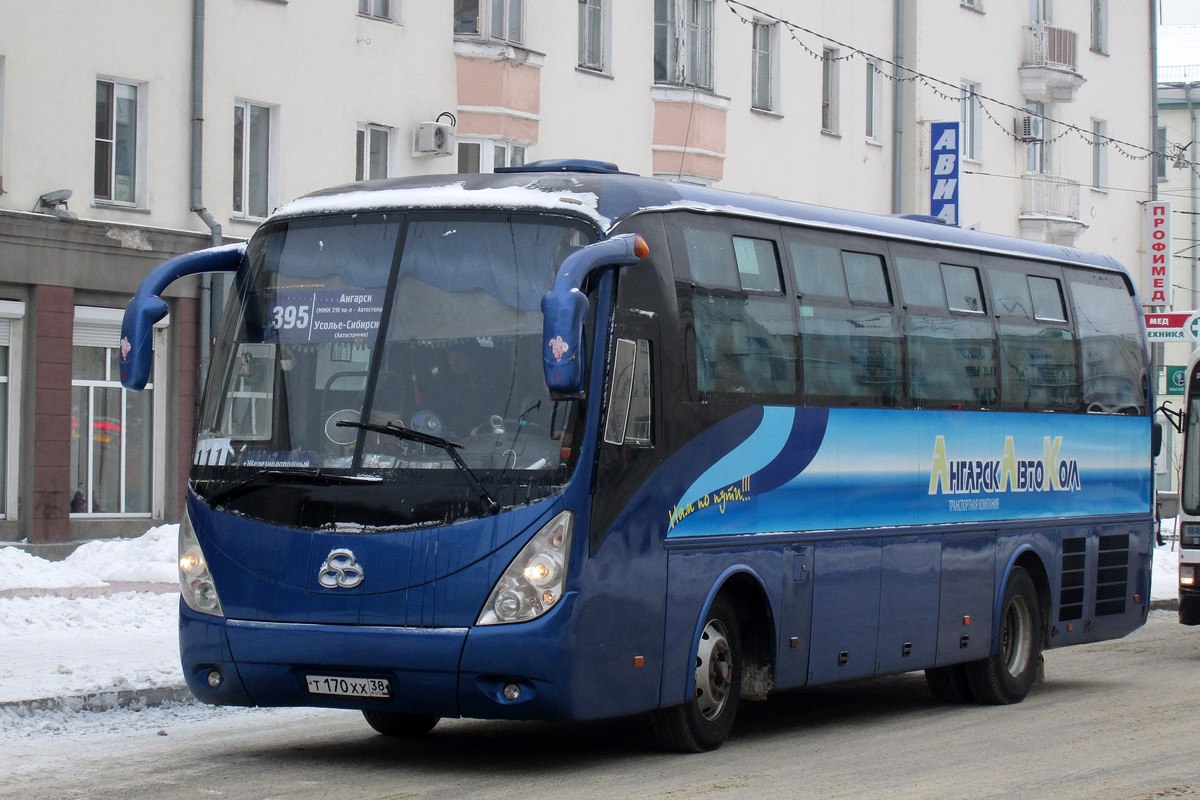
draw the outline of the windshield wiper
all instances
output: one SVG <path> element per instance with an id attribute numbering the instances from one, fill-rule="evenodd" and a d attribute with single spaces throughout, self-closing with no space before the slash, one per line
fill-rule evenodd
<path id="1" fill-rule="evenodd" d="M 399 439 L 435 446 L 446 452 L 452 461 L 464 475 L 483 499 L 490 513 L 497 514 L 501 507 L 489 494 L 474 472 L 467 466 L 457 451 L 463 446 L 442 437 L 413 430 L 393 423 L 379 424 L 348 420 L 342 420 L 335 423 L 339 427 L 350 427 L 393 436 Z"/>
<path id="2" fill-rule="evenodd" d="M 216 506 L 247 492 L 266 485 L 296 481 L 300 480 L 328 485 L 360 483 L 379 483 L 382 479 L 378 476 L 364 476 L 327 473 L 318 468 L 314 469 L 264 469 L 256 472 L 247 477 L 217 491 L 205 498 L 210 505 Z"/>

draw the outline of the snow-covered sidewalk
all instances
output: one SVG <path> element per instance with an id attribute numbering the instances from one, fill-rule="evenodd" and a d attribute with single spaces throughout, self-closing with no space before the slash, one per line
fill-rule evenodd
<path id="1" fill-rule="evenodd" d="M 23 714 L 39 708 L 77 709 L 153 703 L 166 698 L 187 696 L 178 662 L 177 641 L 178 598 L 175 567 L 177 524 L 155 527 L 137 539 L 96 541 L 81 546 L 63 562 L 46 561 L 13 547 L 0 547 L 0 680 L 0 709 Z M 1178 553 L 1169 545 L 1155 549 L 1152 600 L 1169 601 L 1176 599 Z"/>

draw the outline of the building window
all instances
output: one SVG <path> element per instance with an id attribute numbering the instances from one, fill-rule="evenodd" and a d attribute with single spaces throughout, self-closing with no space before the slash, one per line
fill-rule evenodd
<path id="1" fill-rule="evenodd" d="M 1029 21 L 1034 24 L 1041 23 L 1051 24 L 1053 20 L 1052 9 L 1053 0 L 1029 0 Z"/>
<path id="2" fill-rule="evenodd" d="M 367 124 L 359 127 L 357 131 L 356 166 L 355 180 L 370 180 L 388 177 L 390 132 L 388 128 L 376 125 Z"/>
<path id="3" fill-rule="evenodd" d="M 876 142 L 881 140 L 883 131 L 882 112 L 883 95 L 882 90 L 882 74 L 874 62 L 868 60 L 866 64 L 865 127 L 865 136 L 869 141 Z"/>
<path id="4" fill-rule="evenodd" d="M 977 11 L 983 11 L 983 0 L 960 0 L 961 6 Z"/>
<path id="5" fill-rule="evenodd" d="M 1104 189 L 1107 185 L 1107 154 L 1109 141 L 1108 134 L 1108 123 L 1104 120 L 1092 119 L 1092 187 L 1096 189 Z"/>
<path id="6" fill-rule="evenodd" d="M 1107 54 L 1108 28 L 1108 0 L 1091 0 L 1091 40 L 1090 49 L 1098 53 Z"/>
<path id="7" fill-rule="evenodd" d="M 131 392 L 121 386 L 119 378 L 119 310 L 76 307 L 73 342 L 72 377 L 71 464 L 72 485 L 68 504 L 71 515 L 149 516 L 153 508 L 155 485 L 154 443 L 155 439 L 154 384 L 148 381 L 144 392 Z"/>
<path id="8" fill-rule="evenodd" d="M 363 16 L 389 21 L 394 19 L 393 14 L 394 12 L 392 0 L 359 0 L 358 5 L 358 13 Z"/>
<path id="9" fill-rule="evenodd" d="M 964 159 L 981 160 L 981 145 L 982 133 L 980 121 L 980 105 L 979 96 L 981 89 L 981 84 L 973 82 L 962 82 L 961 87 L 960 111 L 961 115 L 961 154 Z"/>
<path id="10" fill-rule="evenodd" d="M 752 28 L 752 107 L 759 110 L 774 111 L 777 105 L 777 63 L 776 59 L 777 45 L 777 28 L 776 24 L 756 20 Z"/>
<path id="11" fill-rule="evenodd" d="M 139 120 L 138 85 L 110 80 L 97 80 L 96 85 L 94 199 L 122 203 L 135 204 L 137 200 L 138 124 Z"/>
<path id="12" fill-rule="evenodd" d="M 256 218 L 265 218 L 269 213 L 271 201 L 271 145 L 272 135 L 271 126 L 272 108 L 247 102 L 238 102 L 234 108 L 233 197 L 233 211 L 235 215 Z"/>
<path id="13" fill-rule="evenodd" d="M 611 25 L 611 0 L 578 0 L 578 66 L 585 69 L 608 72 L 609 68 L 607 53 L 610 45 L 609 32 Z"/>
<path id="14" fill-rule="evenodd" d="M 500 167 L 517 167 L 525 164 L 526 146 L 500 140 L 487 139 L 479 140 L 465 140 L 460 137 L 457 141 L 458 173 L 489 173 Z"/>
<path id="15" fill-rule="evenodd" d="M 517 44 L 523 43 L 523 0 L 455 0 L 454 9 L 454 34 L 480 36 L 499 41 L 505 41 Z"/>
<path id="16" fill-rule="evenodd" d="M 822 97 L 821 118 L 822 132 L 829 133 L 838 133 L 838 51 L 830 48 L 824 48 L 822 55 Z"/>
<path id="17" fill-rule="evenodd" d="M 709 90 L 713 89 L 713 40 L 714 0 L 655 0 L 655 51 L 654 56 L 655 82 L 691 86 Z"/>
<path id="18" fill-rule="evenodd" d="M 1025 122 L 1029 134 L 1024 137 L 1026 144 L 1026 173 L 1050 174 L 1051 166 L 1051 153 L 1048 140 L 1052 132 L 1048 131 L 1049 123 L 1046 117 L 1046 105 L 1041 102 L 1032 102 L 1027 104 L 1026 109 L 1028 113 Z"/>
<path id="19" fill-rule="evenodd" d="M 16 509 L 17 479 L 20 469 L 18 440 L 20 431 L 19 384 L 21 355 L 22 321 L 24 314 L 24 303 L 17 301 L 0 301 L 0 519 L 12 517 Z"/>

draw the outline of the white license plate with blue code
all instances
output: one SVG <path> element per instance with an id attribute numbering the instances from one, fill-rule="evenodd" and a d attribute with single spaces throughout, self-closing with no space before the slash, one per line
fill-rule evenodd
<path id="1" fill-rule="evenodd" d="M 307 688 L 310 694 L 369 698 L 378 699 L 386 699 L 391 697 L 389 683 L 386 679 L 366 678 L 355 678 L 315 675 L 306 675 Z"/>

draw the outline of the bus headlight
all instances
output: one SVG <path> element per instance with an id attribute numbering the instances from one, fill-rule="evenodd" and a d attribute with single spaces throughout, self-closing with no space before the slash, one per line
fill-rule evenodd
<path id="1" fill-rule="evenodd" d="M 567 561 L 573 524 L 573 512 L 565 511 L 556 516 L 540 530 L 520 552 L 508 567 L 495 586 L 477 621 L 477 625 L 492 625 L 527 621 L 542 615 L 555 605 L 561 597 L 565 587 Z"/>
<path id="2" fill-rule="evenodd" d="M 211 574 L 190 520 L 190 516 L 186 511 L 180 524 L 178 543 L 178 564 L 181 593 L 185 603 L 196 612 L 218 616 L 223 616 L 223 610 Z"/>

